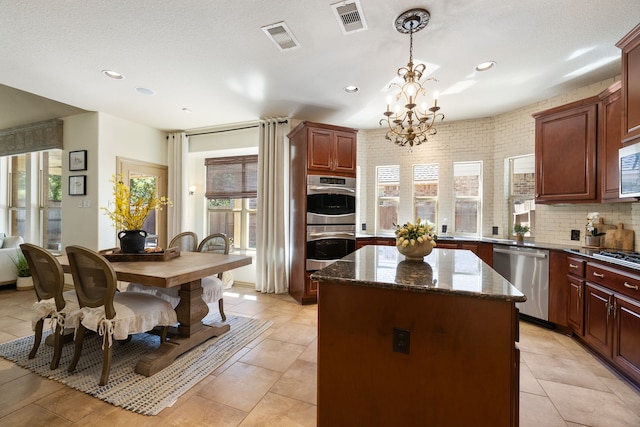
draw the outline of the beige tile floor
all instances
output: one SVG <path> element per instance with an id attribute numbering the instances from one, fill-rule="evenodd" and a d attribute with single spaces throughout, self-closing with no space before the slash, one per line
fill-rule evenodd
<path id="1" fill-rule="evenodd" d="M 142 416 L 114 406 L 32 373 L 0 357 L 0 426 L 65 426 L 70 425 L 121 426 L 316 426 L 316 400 L 317 306 L 299 306 L 286 295 L 262 295 L 249 288 L 235 286 L 225 297 L 226 313 L 269 319 L 275 322 L 270 329 L 184 395 L 172 406 L 154 417 Z M 602 364 L 572 338 L 525 322 L 521 324 L 521 380 L 520 425 L 525 427 L 566 426 L 604 426 L 609 427 L 640 426 L 640 393 Z M 31 334 L 29 310 L 34 297 L 33 291 L 18 291 L 0 289 L 0 343 Z"/>

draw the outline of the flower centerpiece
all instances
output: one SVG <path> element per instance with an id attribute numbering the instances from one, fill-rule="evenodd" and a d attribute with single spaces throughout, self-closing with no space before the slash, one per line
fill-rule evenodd
<path id="1" fill-rule="evenodd" d="M 172 206 L 172 202 L 165 196 L 157 197 L 155 189 L 155 185 L 150 182 L 143 181 L 133 194 L 130 187 L 125 184 L 121 175 L 112 176 L 114 203 L 113 209 L 103 207 L 101 208 L 109 217 L 118 231 L 122 253 L 138 253 L 144 251 L 144 244 L 147 233 L 142 229 L 145 221 L 153 210 L 161 210 L 163 206 Z"/>
<path id="2" fill-rule="evenodd" d="M 437 237 L 434 224 L 427 221 L 423 223 L 419 217 L 414 224 L 408 222 L 401 226 L 397 224 L 395 233 L 396 237 L 396 246 L 399 252 L 405 256 L 407 260 L 422 260 L 424 256 L 428 255 L 436 245 Z"/>
<path id="3" fill-rule="evenodd" d="M 604 235 L 604 232 L 599 232 L 597 227 L 601 222 L 601 218 L 599 212 L 592 212 L 587 214 L 587 222 L 585 227 L 587 233 L 585 237 L 585 246 L 600 247 L 600 236 Z"/>

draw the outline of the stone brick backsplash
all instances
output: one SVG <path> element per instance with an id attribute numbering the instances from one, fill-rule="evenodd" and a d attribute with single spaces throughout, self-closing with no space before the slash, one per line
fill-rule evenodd
<path id="1" fill-rule="evenodd" d="M 367 233 L 374 233 L 376 220 L 376 166 L 400 165 L 400 198 L 399 221 L 404 222 L 412 219 L 412 165 L 437 163 L 439 167 L 438 231 L 445 222 L 452 228 L 453 220 L 453 163 L 464 161 L 483 161 L 483 177 L 482 236 L 491 236 L 492 226 L 499 226 L 500 237 L 508 238 L 507 228 L 510 213 L 508 209 L 506 185 L 508 158 L 535 153 L 535 123 L 531 114 L 598 94 L 620 78 L 616 77 L 529 105 L 494 117 L 456 121 L 454 116 L 436 125 L 438 133 L 430 138 L 427 143 L 412 148 L 400 147 L 385 139 L 386 128 L 362 130 L 358 133 L 358 158 L 360 191 L 359 208 L 359 221 L 367 225 Z M 583 243 L 587 212 L 599 211 L 606 224 L 623 223 L 626 229 L 640 230 L 640 203 L 610 203 L 606 204 L 536 205 L 535 239 L 542 242 L 579 246 Z M 571 229 L 580 230 L 582 242 L 570 241 Z M 442 110 L 446 115 L 446 99 L 442 97 Z M 640 251 L 640 246 L 636 238 L 635 248 Z"/>

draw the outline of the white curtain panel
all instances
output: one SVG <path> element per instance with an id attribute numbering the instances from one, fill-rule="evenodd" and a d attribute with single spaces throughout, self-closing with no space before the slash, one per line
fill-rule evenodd
<path id="1" fill-rule="evenodd" d="M 167 138 L 168 160 L 168 197 L 173 203 L 173 207 L 167 210 L 167 235 L 169 239 L 185 230 L 187 217 L 187 204 L 185 199 L 187 190 L 187 167 L 186 163 L 188 158 L 188 139 L 185 132 L 170 133 Z"/>
<path id="2" fill-rule="evenodd" d="M 260 127 L 258 167 L 258 195 L 256 266 L 256 290 L 265 293 L 288 293 L 288 256 L 287 252 L 288 200 L 288 152 L 285 140 L 285 134 L 289 128 L 287 120 L 279 119 L 261 120 Z"/>

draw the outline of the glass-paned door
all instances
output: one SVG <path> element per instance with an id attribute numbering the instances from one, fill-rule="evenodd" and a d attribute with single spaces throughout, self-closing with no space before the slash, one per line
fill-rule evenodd
<path id="1" fill-rule="evenodd" d="M 166 166 L 148 163 L 127 159 L 118 158 L 118 172 L 129 185 L 131 193 L 132 201 L 149 191 L 159 197 L 167 195 L 168 179 Z M 164 207 L 160 210 L 152 210 L 144 223 L 143 228 L 147 233 L 146 247 L 166 247 L 168 242 L 167 233 L 167 220 L 166 211 L 167 207 Z"/>

